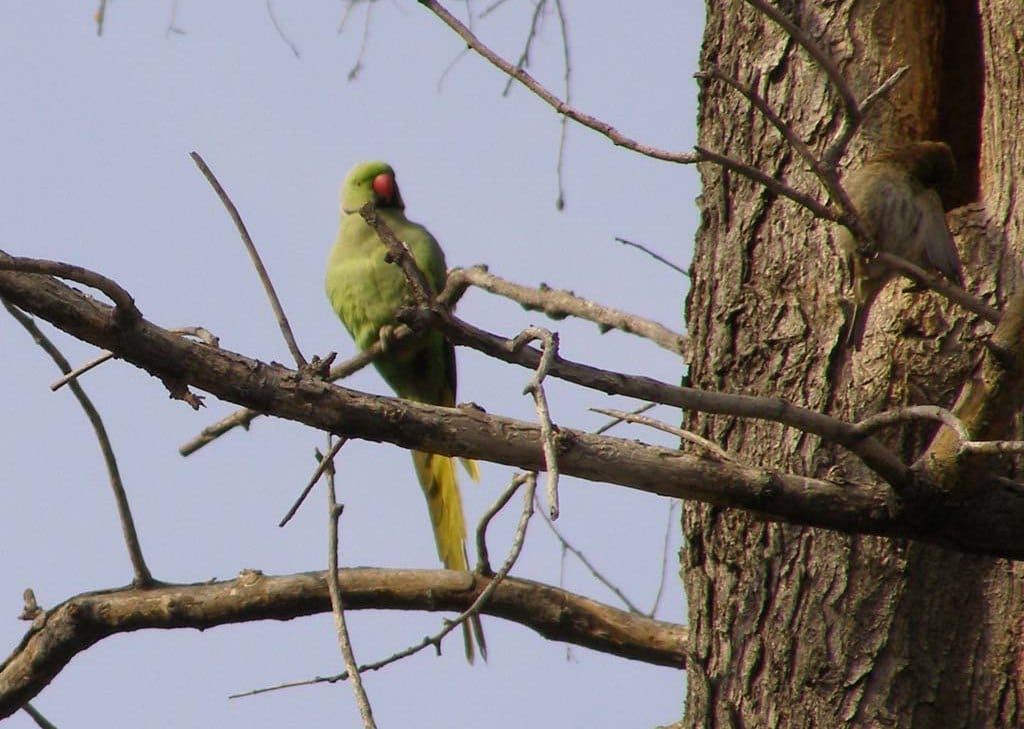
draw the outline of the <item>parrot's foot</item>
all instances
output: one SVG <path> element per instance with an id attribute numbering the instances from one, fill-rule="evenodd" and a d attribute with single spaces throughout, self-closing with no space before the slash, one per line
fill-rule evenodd
<path id="1" fill-rule="evenodd" d="M 395 327 L 389 324 L 385 324 L 379 330 L 378 335 L 379 341 L 384 352 L 387 353 L 393 346 L 395 339 Z"/>

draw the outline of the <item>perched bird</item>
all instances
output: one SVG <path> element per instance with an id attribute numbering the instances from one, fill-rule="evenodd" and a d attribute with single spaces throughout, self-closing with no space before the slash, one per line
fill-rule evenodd
<path id="1" fill-rule="evenodd" d="M 953 238 L 947 227 L 938 189 L 950 183 L 955 175 L 955 162 L 949 146 L 943 142 L 921 141 L 906 144 L 890 149 L 869 160 L 844 178 L 843 184 L 864 226 L 877 243 L 878 250 L 899 256 L 921 267 L 934 269 L 962 286 L 962 269 Z M 861 345 L 869 308 L 880 291 L 897 273 L 879 261 L 867 259 L 857 253 L 855 240 L 849 230 L 841 228 L 838 241 L 852 266 L 855 309 L 846 342 L 858 350 Z"/>
<path id="2" fill-rule="evenodd" d="M 348 173 L 341 187 L 341 223 L 337 240 L 329 256 L 325 282 L 326 293 L 333 308 L 360 349 L 365 349 L 379 340 L 383 331 L 396 324 L 396 312 L 413 301 L 409 284 L 398 266 L 385 260 L 386 247 L 357 210 L 372 201 L 379 217 L 408 246 L 416 263 L 436 293 L 444 287 L 447 272 L 444 254 L 436 240 L 424 227 L 407 219 L 393 168 L 381 161 L 357 163 Z M 416 341 L 387 352 L 375 361 L 376 368 L 399 397 L 430 404 L 453 407 L 456 395 L 456 366 L 453 346 L 436 330 L 425 331 Z M 439 556 L 446 569 L 467 570 L 466 527 L 453 458 L 413 450 L 413 463 L 428 506 Z M 467 659 L 472 662 L 474 654 L 474 634 L 482 656 L 486 659 L 486 646 L 478 616 L 463 624 Z M 463 459 L 464 466 L 474 481 L 479 478 L 476 462 Z"/>

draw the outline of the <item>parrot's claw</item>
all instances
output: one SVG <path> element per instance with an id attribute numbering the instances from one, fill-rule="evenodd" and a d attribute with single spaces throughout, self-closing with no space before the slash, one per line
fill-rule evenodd
<path id="1" fill-rule="evenodd" d="M 381 326 L 378 334 L 380 345 L 386 354 L 393 345 L 395 338 L 395 326 L 388 324 Z"/>

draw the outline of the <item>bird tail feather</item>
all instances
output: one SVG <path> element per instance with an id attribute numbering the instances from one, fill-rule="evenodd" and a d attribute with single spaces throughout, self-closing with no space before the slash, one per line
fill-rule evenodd
<path id="1" fill-rule="evenodd" d="M 413 451 L 412 455 L 417 475 L 426 498 L 434 533 L 438 554 L 445 567 L 452 570 L 468 571 L 468 559 L 465 545 L 466 529 L 461 498 L 457 482 L 454 460 L 446 456 Z M 486 660 L 486 645 L 479 616 L 474 616 L 463 625 L 466 655 L 468 661 L 472 664 L 474 657 L 474 635 L 482 657 Z M 476 461 L 462 459 L 463 463 L 472 478 L 477 481 L 479 477 Z"/>

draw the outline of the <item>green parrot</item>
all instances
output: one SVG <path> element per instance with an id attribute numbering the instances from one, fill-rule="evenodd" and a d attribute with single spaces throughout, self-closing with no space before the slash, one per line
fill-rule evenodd
<path id="1" fill-rule="evenodd" d="M 379 340 L 383 331 L 396 324 L 396 311 L 413 301 L 410 288 L 399 266 L 385 261 L 386 247 L 357 211 L 367 203 L 373 201 L 378 215 L 407 247 L 435 293 L 444 288 L 447 272 L 444 254 L 436 240 L 424 227 L 407 219 L 393 169 L 382 161 L 357 163 L 348 173 L 341 187 L 341 220 L 339 233 L 328 259 L 325 287 L 330 303 L 359 348 L 364 350 Z M 438 331 L 426 331 L 418 340 L 377 358 L 374 366 L 399 397 L 434 405 L 454 407 L 456 394 L 456 370 L 454 348 Z M 413 450 L 413 463 L 428 506 L 439 556 L 446 569 L 468 571 L 465 521 L 453 458 Z M 463 624 L 467 660 L 474 661 L 474 634 L 481 654 L 486 661 L 486 645 L 478 616 Z M 473 481 L 480 479 L 476 461 L 462 460 Z"/>

